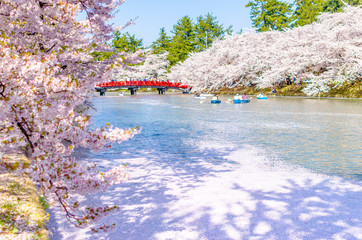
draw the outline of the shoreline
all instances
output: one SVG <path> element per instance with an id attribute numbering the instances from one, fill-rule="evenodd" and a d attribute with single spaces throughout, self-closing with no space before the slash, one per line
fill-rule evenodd
<path id="1" fill-rule="evenodd" d="M 298 95 L 292 96 L 275 95 L 269 94 L 264 94 L 269 97 L 282 98 L 290 98 L 311 99 L 326 99 L 347 100 L 362 100 L 362 95 L 359 97 L 347 98 L 349 97 L 327 97 L 307 96 L 308 95 L 302 96 L 296 96 Z M 118 91 L 108 91 L 105 96 L 99 96 L 99 92 L 94 92 L 94 96 L 97 97 L 118 97 Z M 135 95 L 133 95 L 134 96 L 143 95 L 160 95 L 156 92 L 150 92 L 152 91 L 148 92 L 139 92 Z M 186 94 L 175 92 L 167 92 L 163 95 L 193 95 L 193 93 Z M 225 94 L 221 94 L 216 92 L 212 92 L 212 94 L 217 94 L 223 96 L 233 96 L 236 94 L 229 93 Z M 259 94 L 247 94 L 250 96 L 256 97 Z M 123 96 L 131 96 L 131 94 L 127 93 Z"/>
<path id="2" fill-rule="evenodd" d="M 212 93 L 223 95 L 229 95 L 241 94 L 245 93 L 249 95 L 257 95 L 262 92 L 264 94 L 268 96 L 285 97 L 294 97 L 317 98 L 327 98 L 350 99 L 362 99 L 362 81 L 359 82 L 342 84 L 344 85 L 337 87 L 330 86 L 331 90 L 327 93 L 321 92 L 319 96 L 309 96 L 302 91 L 308 84 L 295 85 L 295 84 L 290 85 L 286 85 L 279 87 L 275 87 L 276 93 L 271 92 L 272 88 L 270 87 L 264 88 L 260 88 L 256 86 L 250 87 L 237 87 L 231 88 L 223 87 Z"/>
<path id="3" fill-rule="evenodd" d="M 25 175 L 20 175 L 15 171 L 19 167 L 27 167 L 30 162 L 24 155 L 17 153 L 5 154 L 1 160 L 3 166 L 0 167 L 0 238 L 12 240 L 21 239 L 33 239 L 46 240 L 50 239 L 49 232 L 46 226 L 48 219 L 46 198 L 40 196 L 36 185 L 30 178 Z"/>
<path id="4" fill-rule="evenodd" d="M 270 87 L 264 88 L 260 88 L 256 86 L 250 87 L 241 87 L 241 86 L 232 88 L 222 87 L 215 91 L 209 91 L 213 94 L 224 95 L 230 95 L 241 94 L 245 93 L 251 96 L 256 96 L 261 92 L 267 96 L 280 97 L 296 97 L 314 99 L 362 99 L 362 81 L 358 82 L 346 83 L 341 86 L 337 87 L 330 86 L 331 90 L 326 93 L 320 93 L 320 96 L 309 96 L 302 91 L 308 84 L 295 85 L 295 84 L 290 85 L 286 85 L 279 87 L 275 87 L 277 93 L 272 93 Z M 110 95 L 117 94 L 121 92 L 125 92 L 125 96 L 131 96 L 127 89 L 113 89 L 106 92 L 106 94 Z M 157 91 L 153 90 L 140 89 L 142 90 L 137 91 L 136 95 L 158 95 Z M 166 95 L 175 94 L 184 94 L 179 91 L 171 91 L 173 90 L 164 92 Z M 96 97 L 100 93 L 94 92 Z M 205 90 L 204 92 L 209 92 Z"/>

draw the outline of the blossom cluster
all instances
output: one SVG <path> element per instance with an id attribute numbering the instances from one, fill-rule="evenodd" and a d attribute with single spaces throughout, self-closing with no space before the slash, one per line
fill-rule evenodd
<path id="1" fill-rule="evenodd" d="M 114 69 L 113 79 L 121 80 L 125 78 L 142 79 L 151 79 L 166 78 L 167 73 L 167 69 L 169 62 L 167 59 L 167 53 L 155 54 L 150 51 L 143 52 L 144 57 L 144 61 L 140 64 L 134 66 L 117 68 Z"/>
<path id="2" fill-rule="evenodd" d="M 194 91 L 206 90 L 213 91 L 223 87 L 245 86 L 251 83 L 263 87 L 267 87 L 285 81 L 286 77 L 295 78 L 299 81 L 307 81 L 313 83 L 305 90 L 307 94 L 312 95 L 319 91 L 329 91 L 325 85 L 332 84 L 337 85 L 347 81 L 354 81 L 362 76 L 362 7 L 345 6 L 344 12 L 334 13 L 323 13 L 319 18 L 319 22 L 283 31 L 274 31 L 257 33 L 252 31 L 230 36 L 223 40 L 215 41 L 211 47 L 203 52 L 193 54 L 181 64 L 174 66 L 168 76 L 171 79 L 193 86 Z"/>
<path id="3" fill-rule="evenodd" d="M 122 66 L 139 61 L 139 57 L 132 55 L 128 56 L 121 53 L 119 58 L 115 57 L 102 62 L 94 59 L 91 53 L 111 51 L 105 42 L 111 39 L 114 28 L 106 22 L 112 18 L 114 9 L 124 2 L 121 0 L 38 0 L 34 1 L 22 0 L 2 0 L 0 6 L 0 146 L 0 161 L 2 153 L 20 149 L 24 150 L 31 162 L 30 166 L 19 168 L 40 185 L 51 201 L 57 202 L 65 211 L 68 218 L 74 221 L 77 226 L 81 226 L 108 214 L 113 207 L 98 207 L 90 206 L 89 209 L 97 209 L 97 217 L 92 217 L 89 211 L 81 211 L 84 207 L 74 203 L 74 195 L 106 190 L 111 184 L 123 182 L 128 179 L 126 166 L 117 167 L 103 174 L 95 165 L 86 165 L 77 161 L 72 154 L 79 146 L 96 150 L 102 150 L 111 143 L 126 141 L 139 132 L 139 128 L 123 130 L 109 125 L 93 130 L 89 129 L 90 118 L 86 110 L 86 103 L 93 95 L 95 83 L 112 77 L 112 66 Z M 77 20 L 79 13 L 84 13 L 86 17 L 82 21 Z"/>

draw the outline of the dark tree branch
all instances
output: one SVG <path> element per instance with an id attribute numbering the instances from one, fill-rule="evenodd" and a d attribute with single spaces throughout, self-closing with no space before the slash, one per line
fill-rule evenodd
<path id="1" fill-rule="evenodd" d="M 46 53 L 52 50 L 56 45 L 56 44 L 57 43 L 53 44 L 53 46 L 46 50 L 45 49 L 43 44 L 41 43 L 39 43 L 39 46 L 40 50 L 44 51 Z"/>
<path id="2" fill-rule="evenodd" d="M 5 98 L 4 91 L 5 93 L 5 84 L 3 84 L 0 80 L 0 95 Z"/>
<path id="3" fill-rule="evenodd" d="M 23 126 L 22 123 L 18 122 L 17 121 L 17 125 L 26 138 L 28 142 L 29 143 L 32 150 L 34 151 L 34 146 L 30 139 L 30 136 Z"/>
<path id="4" fill-rule="evenodd" d="M 66 214 L 66 218 L 77 227 L 82 227 L 81 225 L 84 221 L 84 219 L 71 213 L 66 205 L 62 199 L 63 198 L 59 195 L 58 190 L 54 192 L 55 193 L 57 197 L 59 202 L 64 210 Z M 72 221 L 75 220 L 76 222 Z"/>
<path id="5" fill-rule="evenodd" d="M 53 44 L 54 45 L 47 50 L 45 50 L 45 54 L 46 53 L 52 50 L 56 45 L 56 44 L 57 43 Z"/>
<path id="6" fill-rule="evenodd" d="M 52 6 L 52 4 L 47 2 L 39 1 L 38 0 L 40 8 L 42 8 L 48 6 Z"/>

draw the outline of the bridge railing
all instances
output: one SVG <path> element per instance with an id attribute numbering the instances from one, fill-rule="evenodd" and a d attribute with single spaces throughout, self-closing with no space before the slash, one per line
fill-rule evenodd
<path id="1" fill-rule="evenodd" d="M 134 86 L 143 87 L 166 87 L 181 88 L 186 89 L 190 87 L 181 83 L 162 81 L 113 81 L 111 82 L 103 82 L 96 85 L 98 87 L 106 88 L 109 87 L 130 87 Z"/>

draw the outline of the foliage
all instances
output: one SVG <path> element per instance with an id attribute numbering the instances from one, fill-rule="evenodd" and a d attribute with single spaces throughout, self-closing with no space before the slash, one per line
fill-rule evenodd
<path id="1" fill-rule="evenodd" d="M 114 51 L 111 52 L 92 52 L 92 55 L 96 61 L 100 61 L 101 62 L 106 60 L 109 59 L 117 53 Z"/>
<path id="2" fill-rule="evenodd" d="M 50 205 L 47 201 L 45 196 L 39 196 L 39 201 L 41 205 L 44 209 L 47 209 Z"/>
<path id="3" fill-rule="evenodd" d="M 258 33 L 252 32 L 245 32 L 239 35 L 230 36 L 223 40 L 216 41 L 212 47 L 202 52 L 193 54 L 181 64 L 174 66 L 168 76 L 171 79 L 193 86 L 194 92 L 203 90 L 214 91 L 222 87 L 228 87 L 247 86 L 251 83 L 256 84 L 260 87 L 270 87 L 271 85 L 284 82 L 288 76 L 295 78 L 299 81 L 309 81 L 313 82 L 324 81 L 334 84 L 341 84 L 347 81 L 353 82 L 360 78 L 362 71 L 362 49 L 362 20 L 362 9 L 358 7 L 346 7 L 344 12 L 330 14 L 324 12 L 320 17 L 319 22 L 288 30 L 284 32 L 276 31 Z M 306 90 L 309 95 L 316 92 Z"/>
<path id="4" fill-rule="evenodd" d="M 174 34 L 168 50 L 169 54 L 168 59 L 172 65 L 180 61 L 184 61 L 189 55 L 192 52 L 196 49 L 196 40 L 195 27 L 193 23 L 191 18 L 187 16 L 183 16 L 173 27 L 172 33 Z"/>
<path id="5" fill-rule="evenodd" d="M 112 46 L 115 51 L 119 52 L 134 53 L 139 50 L 143 49 L 143 39 L 138 39 L 134 36 L 136 35 L 131 35 L 127 32 L 123 34 L 120 33 L 120 31 L 116 31 L 112 40 Z"/>
<path id="6" fill-rule="evenodd" d="M 231 31 L 232 26 L 230 26 L 224 30 L 223 25 L 218 23 L 217 19 L 209 13 L 210 14 L 208 14 L 204 16 L 199 16 L 197 19 L 197 23 L 195 24 L 196 42 L 197 46 L 196 48 L 197 52 L 202 51 L 212 45 L 212 42 L 216 39 L 221 39 L 225 37 L 225 35 L 230 35 L 232 31 L 232 29 Z"/>
<path id="7" fill-rule="evenodd" d="M 301 26 L 312 23 L 316 21 L 319 14 L 323 12 L 327 12 L 331 13 L 336 12 L 341 12 L 345 3 L 355 6 L 362 5 L 362 0 L 348 0 L 344 1 L 340 0 L 295 0 L 295 8 L 294 15 L 295 21 L 292 26 Z"/>
<path id="8" fill-rule="evenodd" d="M 311 24 L 311 23 L 316 21 L 317 20 L 317 16 L 322 12 L 323 12 L 323 7 L 325 0 L 296 0 L 295 5 L 296 5 L 296 9 L 294 13 L 296 20 L 297 21 L 293 24 L 296 26 L 302 26 L 307 24 Z"/>
<path id="9" fill-rule="evenodd" d="M 254 28 L 261 32 L 273 30 L 282 30 L 290 27 L 293 20 L 292 15 L 293 11 L 292 9 L 292 5 L 288 3 L 276 0 L 252 0 L 245 6 L 251 8 L 251 18 Z"/>
<path id="10" fill-rule="evenodd" d="M 170 46 L 171 40 L 172 39 L 168 36 L 167 36 L 165 28 L 161 28 L 159 35 L 159 37 L 156 41 L 152 43 L 151 48 L 154 54 L 158 54 L 167 52 Z"/>
<path id="11" fill-rule="evenodd" d="M 245 6 L 251 8 L 251 17 L 254 27 L 259 31 L 281 30 L 292 27 L 310 24 L 316 21 L 318 16 L 323 12 L 327 12 L 331 13 L 336 12 L 341 12 L 346 3 L 354 6 L 358 6 L 362 4 L 362 0 L 348 0 L 344 1 L 340 0 L 297 0 L 292 4 L 276 0 L 252 0 Z"/>
<path id="12" fill-rule="evenodd" d="M 138 39 L 134 36 L 136 35 L 131 35 L 127 32 L 123 34 L 122 35 L 119 30 L 113 33 L 112 43 L 110 47 L 111 47 L 113 51 L 101 52 L 96 51 L 92 52 L 92 55 L 96 61 L 103 61 L 117 56 L 117 53 L 140 53 L 140 50 L 144 49 L 143 48 L 143 42 L 142 44 L 143 39 Z"/>
<path id="13" fill-rule="evenodd" d="M 191 53 L 202 51 L 211 46 L 214 40 L 223 39 L 226 35 L 230 35 L 232 31 L 230 26 L 225 29 L 222 24 L 219 24 L 216 17 L 215 17 L 210 14 L 198 17 L 196 23 L 193 23 L 192 19 L 188 16 L 181 17 L 173 27 L 171 37 L 167 36 L 164 27 L 160 31 L 159 38 L 152 44 L 151 48 L 155 54 L 168 52 L 168 60 L 172 66 L 179 62 L 181 62 L 188 58 Z"/>
<path id="14" fill-rule="evenodd" d="M 120 53 L 109 59 L 96 61 L 92 56 L 95 52 L 112 52 L 106 42 L 111 39 L 114 29 L 105 22 L 113 17 L 113 10 L 124 1 L 113 0 L 91 0 L 85 1 L 71 0 L 64 2 L 63 0 L 25 1 L 2 0 L 0 6 L 0 138 L 0 161 L 3 157 L 2 152 L 20 148 L 25 149 L 32 164 L 17 168 L 20 173 L 25 173 L 43 188 L 49 201 L 57 203 L 65 212 L 67 218 L 77 226 L 85 226 L 117 210 L 116 206 L 84 206 L 75 200 L 77 195 L 104 191 L 113 184 L 127 180 L 128 176 L 125 166 L 118 166 L 106 172 L 100 172 L 94 164 L 77 161 L 72 154 L 79 146 L 95 150 L 101 150 L 112 142 L 122 142 L 132 137 L 139 130 L 135 129 L 120 129 L 110 125 L 92 130 L 88 128 L 90 121 L 90 116 L 86 114 L 85 104 L 92 95 L 95 83 L 111 77 L 112 66 L 124 66 L 128 63 L 135 63 L 139 61 L 137 54 L 126 54 Z M 87 17 L 83 21 L 76 20 L 79 12 L 84 12 Z M 108 229 L 112 226 L 100 226 L 96 231 Z"/>
<path id="15" fill-rule="evenodd" d="M 48 232 L 45 227 L 48 217 L 39 201 L 36 188 L 30 179 L 14 173 L 18 166 L 25 164 L 16 164 L 20 162 L 25 163 L 29 161 L 23 156 L 15 154 L 13 155 L 7 155 L 3 157 L 2 161 L 4 161 L 9 168 L 5 169 L 4 168 L 0 169 L 0 239 L 49 239 Z"/>

